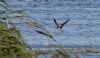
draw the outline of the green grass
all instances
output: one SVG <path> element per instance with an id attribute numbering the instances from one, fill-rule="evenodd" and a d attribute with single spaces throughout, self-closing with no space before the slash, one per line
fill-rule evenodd
<path id="1" fill-rule="evenodd" d="M 29 51 L 28 51 L 26 46 L 23 42 L 23 40 L 20 34 L 20 31 L 19 31 L 15 28 L 8 29 L 8 28 L 1 24 L 0 25 L 0 57 L 5 58 L 5 57 L 12 58 L 16 58 L 18 55 L 20 58 L 24 58 L 22 57 L 26 58 L 30 56 L 31 55 Z"/>
<path id="2" fill-rule="evenodd" d="M 19 30 L 16 28 L 10 28 L 10 29 L 6 26 L 4 26 L 6 25 L 1 23 L 0 26 L 0 58 L 6 58 L 4 57 L 11 58 L 17 58 L 15 57 L 24 58 L 32 58 L 31 55 L 33 54 L 40 53 L 39 51 L 37 52 L 38 51 L 32 52 L 30 52 L 27 45 L 25 44 L 23 39 L 24 39 L 21 34 Z M 27 21 L 29 28 L 31 25 L 31 28 L 35 28 L 34 27 L 38 29 L 34 31 L 38 32 L 36 33 L 46 36 L 48 40 L 54 40 L 56 43 L 56 41 L 53 36 L 49 31 L 45 29 L 45 27 L 36 21 L 34 20 L 23 11 L 20 12 L 20 10 L 14 10 L 14 12 L 11 8 L 10 10 L 9 7 L 6 7 L 7 3 L 8 0 L 0 0 L 0 2 L 5 4 L 6 5 L 1 4 L 2 6 L 5 10 L 3 11 L 1 11 L 0 20 L 6 19 L 7 21 L 8 19 L 12 21 L 12 20 L 16 20 L 21 18 L 26 19 L 27 18 L 30 20 L 28 21 Z M 62 55 L 66 58 L 69 58 L 69 56 L 66 50 L 65 52 L 65 49 L 61 46 L 60 46 L 60 50 L 52 51 L 48 51 L 46 52 L 48 53 L 50 52 L 52 54 L 57 54 L 58 53 Z M 16 16 L 12 17 L 8 16 L 8 12 L 10 14 L 18 14 Z M 34 21 L 29 21 L 32 19 Z M 7 15 L 2 15 L 2 14 L 6 14 Z M 45 52 L 47 51 L 44 51 L 41 52 Z M 26 15 L 21 15 L 24 14 Z"/>

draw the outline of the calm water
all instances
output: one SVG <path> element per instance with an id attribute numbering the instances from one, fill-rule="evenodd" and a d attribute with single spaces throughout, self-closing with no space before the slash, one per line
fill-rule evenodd
<path id="1" fill-rule="evenodd" d="M 100 55 L 88 54 L 84 54 L 79 56 L 82 58 L 100 58 Z M 46 55 L 39 55 L 38 58 L 51 58 L 52 55 L 44 54 Z M 59 58 L 63 58 L 65 57 L 59 56 Z M 75 58 L 75 56 L 71 56 L 71 58 Z"/>
<path id="2" fill-rule="evenodd" d="M 10 7 L 12 9 L 16 9 L 16 10 L 18 9 L 25 10 L 25 11 L 29 16 L 38 21 L 52 34 L 57 41 L 58 42 L 61 44 L 66 45 L 92 45 L 90 44 L 95 45 L 100 45 L 100 31 L 99 33 L 100 29 L 100 1 L 98 0 L 9 0 L 8 3 L 9 1 L 8 7 Z M 36 33 L 34 30 L 35 29 L 28 29 L 28 27 L 27 27 L 21 22 L 22 20 L 18 19 L 20 20 L 18 20 L 14 22 L 18 24 L 17 25 L 20 29 L 24 37 L 26 42 L 30 45 L 36 44 L 37 45 L 41 44 L 46 45 L 50 43 L 53 44 L 57 44 L 56 43 L 52 41 L 50 42 L 48 41 L 47 37 L 44 36 Z M 64 25 L 64 32 L 60 32 L 60 31 L 56 29 L 56 26 L 53 21 L 53 18 L 56 18 L 58 22 L 63 22 L 70 18 L 71 19 L 65 27 Z M 14 14 L 8 14 L 12 16 Z"/>

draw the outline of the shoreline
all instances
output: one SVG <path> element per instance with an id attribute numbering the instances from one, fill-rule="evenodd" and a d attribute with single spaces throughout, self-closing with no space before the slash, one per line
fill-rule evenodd
<path id="1" fill-rule="evenodd" d="M 100 45 L 91 45 L 93 46 L 89 45 L 28 45 L 32 48 L 60 48 L 58 47 L 63 46 L 65 48 L 91 48 L 89 49 L 93 48 L 100 49 Z"/>

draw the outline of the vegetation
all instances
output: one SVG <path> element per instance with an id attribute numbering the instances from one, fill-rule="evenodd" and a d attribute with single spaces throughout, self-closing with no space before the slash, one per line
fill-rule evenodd
<path id="1" fill-rule="evenodd" d="M 6 6 L 6 4 L 5 0 L 0 0 L 0 6 L 1 6 L 5 9 L 1 10 L 3 9 L 0 9 L 0 58 L 19 58 L 17 57 L 22 58 L 32 58 L 32 57 L 29 51 L 27 46 L 26 45 L 23 40 L 23 36 L 22 38 L 20 31 L 15 27 L 11 28 L 9 27 L 10 23 L 8 25 L 7 22 L 2 22 L 4 21 L 8 21 L 8 19 L 12 18 L 7 15 L 8 11 L 10 14 L 12 12 L 9 12 L 9 10 Z"/>
<path id="2" fill-rule="evenodd" d="M 24 10 L 18 10 L 8 9 L 10 8 L 6 7 L 7 3 L 6 0 L 0 0 L 0 5 L 5 9 L 3 10 L 0 9 L 0 58 L 18 58 L 16 57 L 21 58 L 32 58 L 31 52 L 29 51 L 29 47 L 24 43 L 23 38 L 20 32 L 16 27 L 10 28 L 9 26 L 9 22 L 13 23 L 13 20 L 21 20 L 19 19 L 23 20 L 23 19 L 27 21 L 27 22 L 24 23 L 28 24 L 26 25 L 32 28 L 34 28 L 34 27 L 38 29 L 34 31 L 36 31 L 36 32 L 45 36 L 47 36 L 47 39 L 51 39 L 55 41 L 56 43 L 56 41 L 50 33 L 40 24 L 36 21 L 34 20 L 24 12 Z M 70 58 L 67 52 L 68 51 L 64 51 L 66 50 L 61 46 L 60 47 L 59 46 L 60 50 L 56 50 L 58 54 L 59 53 L 61 54 L 65 57 L 63 58 Z M 14 17 L 7 15 L 9 14 L 15 14 L 15 16 L 12 16 Z M 4 23 L 2 21 L 9 21 Z M 32 19 L 33 21 L 30 20 Z M 56 54 L 55 52 L 54 54 Z"/>
<path id="3" fill-rule="evenodd" d="M 9 57 L 10 58 L 14 58 L 18 57 L 22 58 L 31 58 L 30 54 L 31 55 L 28 50 L 23 41 L 19 31 L 15 28 L 8 29 L 7 27 L 1 24 L 0 25 L 0 58 Z M 30 57 L 29 57 L 29 56 L 30 56 Z"/>

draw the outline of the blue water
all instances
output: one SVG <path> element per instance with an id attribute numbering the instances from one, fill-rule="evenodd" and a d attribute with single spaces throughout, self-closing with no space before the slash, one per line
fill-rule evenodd
<path id="1" fill-rule="evenodd" d="M 100 55 L 92 54 L 84 54 L 80 55 L 80 58 L 100 58 Z M 51 58 L 52 56 L 53 55 L 47 54 L 42 55 L 44 54 L 39 55 L 37 58 Z M 71 58 L 76 58 L 76 56 L 71 56 Z M 59 56 L 59 57 L 60 58 L 65 58 L 60 55 Z"/>
<path id="2" fill-rule="evenodd" d="M 82 54 L 83 58 L 100 58 L 100 55 L 94 55 L 92 54 L 88 55 L 90 54 L 85 55 L 87 54 L 83 55 Z"/>
<path id="3" fill-rule="evenodd" d="M 100 1 L 98 0 L 9 0 L 8 6 L 10 9 L 17 10 L 25 10 L 26 13 L 32 18 L 34 18 L 30 20 L 36 20 L 40 22 L 54 37 L 57 41 L 58 42 L 63 45 L 92 45 L 90 44 L 95 45 L 100 45 L 100 26 L 99 28 L 100 24 Z M 55 44 L 56 44 L 56 43 L 52 41 L 48 41 L 47 37 L 44 36 L 40 34 L 38 34 L 33 30 L 35 29 L 30 29 L 23 23 L 25 19 L 24 20 L 18 19 L 13 19 L 13 20 L 17 25 L 19 29 L 20 29 L 22 33 L 24 38 L 25 38 L 25 42 L 29 44 L 30 45 L 34 45 L 34 44 L 38 45 L 43 44 L 41 45 Z M 71 19 L 65 27 L 64 25 L 64 32 L 62 32 L 56 29 L 56 26 L 54 22 L 53 23 L 53 18 L 56 18 L 58 22 L 63 22 L 70 18 Z M 14 14 L 10 14 L 8 15 L 12 15 Z"/>

